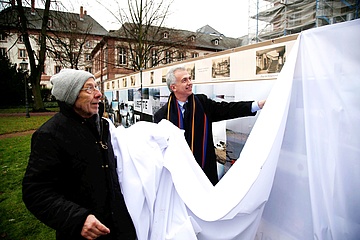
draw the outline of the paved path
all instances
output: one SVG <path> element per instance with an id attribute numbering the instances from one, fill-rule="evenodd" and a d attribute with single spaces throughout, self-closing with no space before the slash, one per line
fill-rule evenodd
<path id="1" fill-rule="evenodd" d="M 19 132 L 3 134 L 0 135 L 0 139 L 10 138 L 14 137 L 23 136 L 27 135 L 32 134 L 36 131 L 34 130 L 29 130 L 27 131 Z M 57 112 L 39 112 L 37 113 L 30 113 L 30 117 L 33 116 L 51 116 L 55 114 Z M 0 117 L 18 116 L 24 116 L 24 119 L 26 114 L 24 113 L 0 113 Z"/>
<path id="2" fill-rule="evenodd" d="M 55 114 L 56 113 L 58 112 L 31 112 L 29 113 L 30 117 L 33 116 L 51 116 Z M 18 116 L 24 116 L 25 118 L 26 114 L 26 113 L 0 113 L 0 117 Z"/>
<path id="3" fill-rule="evenodd" d="M 35 130 L 27 130 L 29 131 L 17 132 L 13 133 L 3 134 L 0 135 L 0 139 L 10 138 L 14 137 L 25 136 L 31 134 L 35 132 Z"/>

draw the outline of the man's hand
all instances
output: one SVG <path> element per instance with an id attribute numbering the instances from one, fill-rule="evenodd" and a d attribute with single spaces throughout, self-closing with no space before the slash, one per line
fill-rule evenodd
<path id="1" fill-rule="evenodd" d="M 110 233 L 110 229 L 109 229 L 104 225 L 93 215 L 90 215 L 87 217 L 82 229 L 81 234 L 83 237 L 89 240 L 95 239 L 103 235 L 109 234 Z"/>
<path id="2" fill-rule="evenodd" d="M 260 109 L 262 109 L 266 101 L 267 100 L 260 100 L 262 101 L 258 101 L 258 105 Z"/>

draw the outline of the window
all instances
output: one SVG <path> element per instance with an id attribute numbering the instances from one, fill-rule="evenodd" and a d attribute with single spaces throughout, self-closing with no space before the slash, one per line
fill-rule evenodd
<path id="1" fill-rule="evenodd" d="M 57 44 L 62 45 L 63 44 L 63 40 L 62 39 L 58 37 L 58 39 L 57 37 L 55 41 L 56 43 Z"/>
<path id="2" fill-rule="evenodd" d="M 85 61 L 91 61 L 91 54 L 87 53 L 85 53 Z"/>
<path id="3" fill-rule="evenodd" d="M 54 27 L 53 26 L 53 20 L 52 19 L 48 19 L 47 27 L 48 26 L 50 28 Z"/>
<path id="4" fill-rule="evenodd" d="M 70 21 L 70 25 L 71 29 L 76 29 L 77 27 L 77 26 L 76 22 L 72 21 L 71 23 Z"/>
<path id="5" fill-rule="evenodd" d="M 18 52 L 18 58 L 23 59 L 23 58 L 27 58 L 26 51 L 25 49 L 19 49 Z"/>
<path id="6" fill-rule="evenodd" d="M 151 52 L 151 67 L 154 67 L 158 65 L 158 53 L 157 49 L 152 49 Z"/>
<path id="7" fill-rule="evenodd" d="M 137 53 L 135 57 L 135 62 L 136 66 L 138 66 L 139 67 L 141 63 L 140 61 L 140 57 Z"/>
<path id="8" fill-rule="evenodd" d="M 123 47 L 118 47 L 118 65 L 126 65 L 127 63 L 127 49 Z"/>
<path id="9" fill-rule="evenodd" d="M 23 35 L 19 35 L 18 39 L 18 43 L 24 43 L 24 36 Z"/>
<path id="10" fill-rule="evenodd" d="M 189 37 L 189 40 L 192 42 L 194 42 L 196 38 L 193 34 L 192 36 Z"/>
<path id="11" fill-rule="evenodd" d="M 179 52 L 178 55 L 178 61 L 182 61 L 186 59 L 186 54 L 183 52 Z"/>
<path id="12" fill-rule="evenodd" d="M 106 68 L 107 67 L 108 59 L 108 50 L 106 47 L 103 52 L 103 63 L 104 63 L 103 67 Z"/>
<path id="13" fill-rule="evenodd" d="M 213 40 L 213 44 L 217 46 L 218 44 L 219 46 L 219 41 L 220 40 L 217 39 Z"/>
<path id="14" fill-rule="evenodd" d="M 61 68 L 60 66 L 55 66 L 55 74 L 60 72 Z"/>
<path id="15" fill-rule="evenodd" d="M 60 60 L 61 58 L 61 53 L 59 52 L 55 52 L 55 58 L 56 60 Z"/>
<path id="16" fill-rule="evenodd" d="M 0 48 L 0 56 L 6 56 L 7 55 L 7 51 L 6 48 Z"/>
<path id="17" fill-rule="evenodd" d="M 150 74 L 150 84 L 153 84 L 154 82 L 154 72 L 153 70 Z"/>
<path id="18" fill-rule="evenodd" d="M 169 33 L 168 32 L 164 32 L 163 34 L 163 38 L 166 39 L 169 37 Z"/>
<path id="19" fill-rule="evenodd" d="M 172 55 L 170 51 L 166 51 L 165 54 L 165 63 L 171 63 L 172 61 Z"/>
<path id="20" fill-rule="evenodd" d="M 91 48 L 92 44 L 91 45 L 91 41 L 86 41 L 85 44 L 86 49 L 87 48 Z"/>
<path id="21" fill-rule="evenodd" d="M 85 71 L 92 73 L 92 67 L 85 67 Z"/>
<path id="22" fill-rule="evenodd" d="M 199 53 L 195 52 L 192 53 L 192 58 L 194 58 L 199 57 Z"/>
<path id="23" fill-rule="evenodd" d="M 0 41 L 7 41 L 6 36 L 6 34 L 2 32 L 1 34 L 0 32 Z"/>
<path id="24" fill-rule="evenodd" d="M 38 43 L 40 44 L 42 39 L 41 34 L 39 34 L 38 37 Z"/>

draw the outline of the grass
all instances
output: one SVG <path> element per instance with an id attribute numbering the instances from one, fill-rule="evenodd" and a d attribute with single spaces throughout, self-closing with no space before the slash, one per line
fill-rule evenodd
<path id="1" fill-rule="evenodd" d="M 23 240 L 44 240 L 55 239 L 55 231 L 45 225 L 36 219 L 26 208 L 22 200 L 22 188 L 21 183 L 27 164 L 30 151 L 30 144 L 31 134 L 24 136 L 0 139 L 0 222 L 0 239 Z M 16 132 L 36 129 L 51 116 L 31 116 L 30 118 L 20 117 L 12 117 L 0 117 L 0 134 Z"/>
<path id="2" fill-rule="evenodd" d="M 37 129 L 40 125 L 50 118 L 50 116 L 31 116 L 30 118 L 26 118 L 25 115 L 23 116 L 14 116 L 0 117 L 0 134 L 19 132 L 21 132 L 29 130 L 33 130 Z"/>

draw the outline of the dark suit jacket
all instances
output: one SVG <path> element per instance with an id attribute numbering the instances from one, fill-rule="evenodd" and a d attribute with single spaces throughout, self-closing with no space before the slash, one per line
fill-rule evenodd
<path id="1" fill-rule="evenodd" d="M 256 112 L 252 113 L 251 110 L 252 101 L 228 102 L 217 102 L 208 98 L 205 94 L 198 94 L 194 95 L 199 99 L 203 107 L 205 113 L 207 117 L 209 125 L 208 132 L 207 146 L 206 163 L 203 170 L 214 186 L 218 181 L 217 166 L 216 161 L 215 148 L 213 143 L 212 126 L 211 122 L 214 122 L 231 119 L 248 116 L 255 116 Z M 166 119 L 167 115 L 167 104 L 166 104 L 158 110 L 154 115 L 154 122 L 157 123 L 161 121 L 162 119 Z M 187 131 L 185 128 L 185 135 Z"/>

